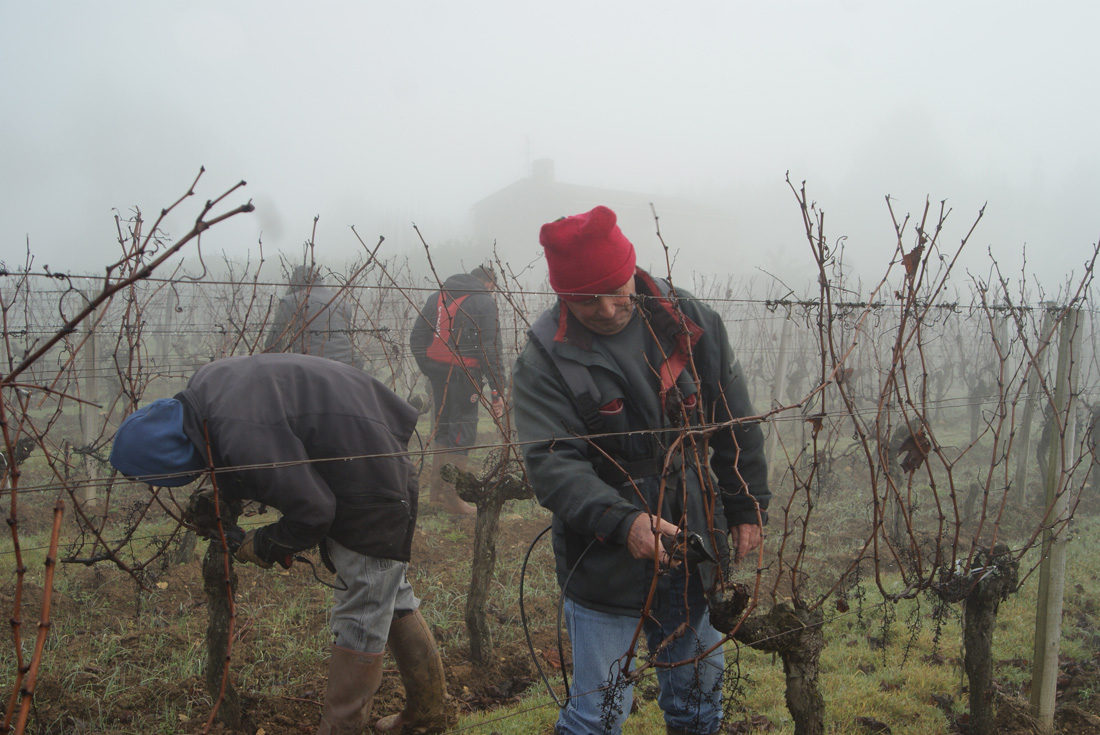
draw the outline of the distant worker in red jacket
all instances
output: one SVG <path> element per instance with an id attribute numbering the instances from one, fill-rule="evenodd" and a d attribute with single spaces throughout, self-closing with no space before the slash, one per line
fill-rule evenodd
<path id="1" fill-rule="evenodd" d="M 431 294 L 422 309 L 410 337 L 411 351 L 421 371 L 429 379 L 435 407 L 433 441 L 437 451 L 434 458 L 428 502 L 441 505 L 446 512 L 462 515 L 474 514 L 476 510 L 458 497 L 454 489 L 442 480 L 439 471 L 447 462 L 466 470 L 469 449 L 477 442 L 478 409 L 486 381 L 491 389 L 490 410 L 496 418 L 504 413 L 502 360 L 498 312 L 493 293 L 497 285 L 492 268 L 481 266 L 468 273 L 453 275 L 444 281 L 442 290 Z"/>

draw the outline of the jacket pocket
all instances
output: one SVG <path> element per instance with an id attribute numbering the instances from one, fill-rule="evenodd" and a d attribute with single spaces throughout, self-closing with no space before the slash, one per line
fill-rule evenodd
<path id="1" fill-rule="evenodd" d="M 373 495 L 337 499 L 336 518 L 330 528 L 329 536 L 351 550 L 371 556 L 390 559 L 407 560 L 407 541 L 410 535 L 412 520 L 411 506 L 407 500 L 382 497 Z"/>
<path id="2" fill-rule="evenodd" d="M 606 416 L 618 415 L 624 410 L 624 402 L 622 398 L 617 398 L 599 407 L 599 411 L 601 415 Z"/>

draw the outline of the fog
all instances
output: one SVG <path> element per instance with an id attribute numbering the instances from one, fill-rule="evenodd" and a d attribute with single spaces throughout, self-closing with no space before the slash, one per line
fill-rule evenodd
<path id="1" fill-rule="evenodd" d="M 1050 289 L 1084 265 L 1100 233 L 1100 144 L 1097 133 L 1100 6 L 1090 2 L 799 2 L 316 3 L 252 2 L 6 3 L 0 25 L 0 137 L 0 256 L 8 267 L 20 267 L 28 244 L 37 268 L 95 273 L 119 254 L 113 216 L 139 206 L 148 218 L 179 197 L 204 165 L 197 200 L 210 199 L 243 178 L 249 184 L 229 202 L 252 199 L 258 209 L 203 236 L 202 251 L 237 258 L 299 249 L 318 214 L 317 257 L 335 262 L 363 253 L 351 225 L 371 244 L 385 235 L 384 253 L 420 253 L 413 222 L 433 248 L 458 243 L 486 255 L 494 240 L 503 257 L 518 268 L 538 258 L 537 232 L 544 220 L 573 212 L 537 208 L 508 235 L 478 227 L 474 206 L 531 175 L 538 161 L 552 162 L 554 180 L 592 193 L 584 210 L 626 192 L 654 205 L 678 267 L 744 277 L 770 272 L 799 285 L 813 275 L 798 208 L 786 174 L 826 211 L 826 236 L 845 245 L 845 260 L 868 279 L 882 274 L 897 244 L 885 197 L 899 217 L 922 212 L 927 198 L 952 208 L 943 244 L 954 247 L 987 204 L 956 282 L 989 271 L 989 252 L 1015 278 L 1027 251 L 1028 269 Z M 651 221 L 632 217 L 628 231 L 646 265 L 664 263 Z M 694 207 L 720 214 L 722 238 L 691 230 Z M 198 210 L 190 204 L 166 224 L 169 234 L 183 234 Z"/>

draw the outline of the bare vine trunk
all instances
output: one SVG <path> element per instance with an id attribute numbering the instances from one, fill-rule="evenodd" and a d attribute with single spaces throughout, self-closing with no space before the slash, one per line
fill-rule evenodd
<path id="1" fill-rule="evenodd" d="M 498 502 L 479 505 L 475 526 L 475 534 L 470 587 L 465 610 L 465 621 L 470 641 L 471 661 L 482 666 L 489 662 L 492 652 L 492 633 L 486 617 L 487 598 L 495 567 L 496 557 L 496 546 L 495 541 L 502 504 Z"/>
<path id="2" fill-rule="evenodd" d="M 786 702 L 795 725 L 795 735 L 824 735 L 824 700 L 818 684 L 819 660 L 824 646 L 822 610 L 818 609 L 811 611 L 796 605 L 778 604 L 765 615 L 750 617 L 734 635 L 737 640 L 759 650 L 778 653 L 783 663 L 786 680 Z"/>
<path id="3" fill-rule="evenodd" d="M 458 496 L 477 507 L 471 577 L 465 612 L 465 621 L 469 638 L 471 661 L 479 665 L 488 664 L 492 657 L 493 648 L 492 633 L 486 612 L 488 597 L 494 574 L 496 558 L 496 541 L 501 511 L 506 500 L 530 498 L 533 491 L 518 477 L 501 473 L 498 479 L 480 480 L 471 473 L 459 470 L 453 465 L 445 465 L 441 473 L 444 480 L 455 485 Z"/>
<path id="4" fill-rule="evenodd" d="M 207 597 L 208 621 L 206 634 L 207 638 L 206 684 L 212 701 L 217 702 L 220 694 L 226 659 L 229 648 L 230 593 L 235 593 L 237 586 L 237 575 L 231 568 L 229 584 L 226 583 L 224 550 L 220 542 L 210 541 L 204 556 L 202 568 L 204 587 Z M 217 715 L 217 720 L 232 728 L 241 725 L 242 713 L 239 695 L 230 681 L 225 681 L 225 689 Z"/>
<path id="5" fill-rule="evenodd" d="M 998 545 L 991 558 L 987 551 L 976 555 L 975 562 L 980 568 L 971 572 L 981 576 L 966 598 L 963 636 L 965 649 L 964 664 L 969 683 L 970 714 L 969 731 L 972 735 L 991 735 L 994 731 L 994 720 L 992 674 L 993 669 L 992 642 L 999 605 L 1016 588 L 1018 581 L 1018 562 L 1012 559 L 1006 546 Z"/>
<path id="6" fill-rule="evenodd" d="M 220 527 L 236 528 L 241 509 L 240 501 L 222 502 L 215 506 L 213 493 L 209 491 L 195 492 L 189 499 L 185 516 L 206 538 L 210 538 L 202 563 L 203 586 L 207 597 L 208 620 L 206 634 L 206 653 L 205 681 L 211 698 L 217 708 L 216 721 L 235 728 L 247 724 L 238 693 L 229 680 L 223 681 L 230 649 L 230 637 L 232 609 L 232 597 L 236 591 L 238 582 L 232 559 L 226 560 L 227 551 L 222 541 Z"/>

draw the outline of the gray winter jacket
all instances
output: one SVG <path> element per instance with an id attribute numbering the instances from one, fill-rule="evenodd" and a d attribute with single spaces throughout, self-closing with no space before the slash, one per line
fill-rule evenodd
<path id="1" fill-rule="evenodd" d="M 529 478 L 541 504 L 553 512 L 553 539 L 559 585 L 570 598 L 590 608 L 636 617 L 642 611 L 654 572 L 652 561 L 634 559 L 625 546 L 630 525 L 641 511 L 655 513 L 700 536 L 719 560 L 728 556 L 728 528 L 765 519 L 769 498 L 762 432 L 755 422 L 698 433 L 683 433 L 676 424 L 711 425 L 754 414 L 739 364 L 735 360 L 719 314 L 680 291 L 678 313 L 648 274 L 639 268 L 634 279 L 640 299 L 638 315 L 646 320 L 646 360 L 655 367 L 679 350 L 691 358 L 661 410 L 651 409 L 661 402 L 639 400 L 645 391 L 651 397 L 661 389 L 655 373 L 648 385 L 630 385 L 615 361 L 601 338 L 581 326 L 561 302 L 553 308 L 559 327 L 551 349 L 559 358 L 586 366 L 600 394 L 602 435 L 588 441 L 585 423 L 569 389 L 548 354 L 530 338 L 513 369 L 513 391 L 517 429 Z M 659 611 L 668 601 L 668 575 L 661 575 L 655 606 Z M 714 565 L 700 565 L 705 587 L 714 582 Z"/>
<path id="2" fill-rule="evenodd" d="M 363 360 L 352 344 L 349 332 L 351 321 L 349 311 L 337 289 L 315 282 L 311 284 L 293 284 L 281 299 L 276 307 L 265 345 L 265 352 L 293 352 L 324 357 L 359 368 L 363 368 Z"/>
<path id="3" fill-rule="evenodd" d="M 283 517 L 257 532 L 257 550 L 268 561 L 314 546 L 326 536 L 355 551 L 377 557 L 408 561 L 417 511 L 418 483 L 407 449 L 417 418 L 417 411 L 366 373 L 331 360 L 294 353 L 223 358 L 201 367 L 176 397 L 184 404 L 184 431 L 205 456 L 208 439 L 220 492 L 229 497 L 255 500 L 280 510 Z"/>

